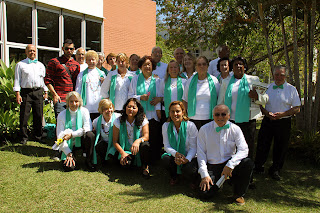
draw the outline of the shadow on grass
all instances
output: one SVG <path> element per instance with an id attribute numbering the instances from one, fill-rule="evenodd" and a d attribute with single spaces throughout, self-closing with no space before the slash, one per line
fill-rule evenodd
<path id="1" fill-rule="evenodd" d="M 35 163 L 31 163 L 22 165 L 22 168 L 38 168 L 38 171 L 36 172 L 40 173 L 53 170 L 62 171 L 63 171 L 61 164 L 61 162 L 37 162 Z"/>
<path id="2" fill-rule="evenodd" d="M 44 147 L 29 145 L 14 144 L 10 145 L 6 145 L 0 148 L 0 151 L 6 151 L 19 153 L 28 156 L 32 156 L 41 157 L 52 156 L 54 152 L 52 149 Z M 29 144 L 31 143 L 29 142 L 28 142 Z"/>

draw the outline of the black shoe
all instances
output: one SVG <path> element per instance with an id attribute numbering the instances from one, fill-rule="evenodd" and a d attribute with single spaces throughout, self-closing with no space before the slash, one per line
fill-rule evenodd
<path id="1" fill-rule="evenodd" d="M 274 172 L 269 172 L 269 176 L 270 175 L 272 179 L 279 181 L 281 180 L 281 176 L 279 175 L 279 171 L 272 171 Z"/>
<path id="2" fill-rule="evenodd" d="M 27 139 L 23 139 L 19 142 L 23 145 L 26 145 L 27 143 Z"/>
<path id="3" fill-rule="evenodd" d="M 95 171 L 96 169 L 94 165 L 92 164 L 90 160 L 88 160 L 87 162 L 86 160 L 86 165 L 89 170 L 91 171 Z"/>

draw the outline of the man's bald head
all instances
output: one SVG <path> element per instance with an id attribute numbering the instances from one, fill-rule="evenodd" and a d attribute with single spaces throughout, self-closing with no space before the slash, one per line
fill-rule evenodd
<path id="1" fill-rule="evenodd" d="M 36 57 L 36 47 L 32 44 L 28 44 L 25 50 L 25 52 L 28 58 L 32 60 L 34 60 Z"/>

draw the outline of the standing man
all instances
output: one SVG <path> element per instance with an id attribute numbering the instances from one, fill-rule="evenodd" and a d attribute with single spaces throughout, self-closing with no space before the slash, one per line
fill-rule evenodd
<path id="1" fill-rule="evenodd" d="M 175 49 L 174 53 L 174 57 L 177 62 L 178 62 L 180 69 L 181 72 L 183 68 L 182 64 L 183 66 L 183 59 L 185 55 L 185 51 L 180 47 L 179 47 Z"/>
<path id="2" fill-rule="evenodd" d="M 263 166 L 267 159 L 272 141 L 274 138 L 273 153 L 273 163 L 269 170 L 269 175 L 276 180 L 281 180 L 279 173 L 283 166 L 289 142 L 291 130 L 291 116 L 300 112 L 301 102 L 296 88 L 290 84 L 286 82 L 286 68 L 283 66 L 276 66 L 273 74 L 274 82 L 270 84 L 266 92 L 269 96 L 269 101 L 266 103 L 265 108 L 261 107 L 261 111 L 265 116 L 262 122 L 258 137 L 258 141 L 255 162 L 255 171 L 258 173 L 264 173 L 264 168 Z"/>
<path id="3" fill-rule="evenodd" d="M 216 49 L 216 52 L 219 57 L 211 61 L 210 61 L 208 69 L 208 73 L 215 76 L 216 77 L 218 77 L 220 73 L 217 69 L 217 65 L 220 58 L 229 58 L 230 52 L 230 50 L 228 46 L 224 45 L 220 46 Z"/>
<path id="4" fill-rule="evenodd" d="M 27 124 L 30 114 L 31 107 L 33 114 L 33 128 L 35 140 L 40 142 L 42 135 L 43 106 L 43 93 L 45 93 L 45 99 L 48 95 L 47 93 L 48 89 L 44 83 L 44 77 L 46 73 L 44 65 L 36 59 L 36 48 L 33 44 L 28 44 L 25 51 L 27 58 L 21 61 L 16 65 L 15 70 L 15 78 L 13 90 L 16 92 L 16 99 L 17 103 L 21 105 L 20 108 L 20 129 L 21 143 L 25 145 L 28 139 L 27 128 Z"/>
<path id="5" fill-rule="evenodd" d="M 81 47 L 76 50 L 75 58 L 76 56 L 76 60 L 79 64 L 80 66 L 80 72 L 84 71 L 88 66 L 86 62 L 85 64 L 85 56 L 86 52 L 84 48 Z"/>
<path id="6" fill-rule="evenodd" d="M 248 188 L 254 164 L 250 158 L 247 158 L 248 154 L 248 147 L 242 132 L 238 126 L 228 121 L 230 117 L 230 109 L 225 105 L 217 105 L 213 110 L 213 116 L 214 120 L 202 126 L 199 132 L 197 140 L 197 157 L 201 179 L 200 185 L 201 195 L 206 198 L 211 198 L 218 189 L 216 182 L 224 175 L 225 181 L 229 176 L 233 184 L 235 202 L 240 205 L 244 205 L 245 203 L 244 196 Z"/>
<path id="7" fill-rule="evenodd" d="M 164 79 L 166 73 L 167 65 L 166 63 L 161 62 L 162 54 L 162 50 L 161 48 L 156 46 L 157 47 L 153 47 L 152 50 L 151 56 L 153 60 L 157 63 L 156 69 L 152 73 L 158 75 L 160 79 Z"/>
<path id="8" fill-rule="evenodd" d="M 77 77 L 80 71 L 80 67 L 79 63 L 75 61 L 72 57 L 75 48 L 72 39 L 66 39 L 63 45 L 62 49 L 64 53 L 62 56 L 55 58 L 51 59 L 48 64 L 46 71 L 45 83 L 52 94 L 53 98 L 55 117 L 57 118 L 58 114 L 66 108 L 66 101 L 65 99 L 68 92 L 74 91 L 75 86 Z"/>

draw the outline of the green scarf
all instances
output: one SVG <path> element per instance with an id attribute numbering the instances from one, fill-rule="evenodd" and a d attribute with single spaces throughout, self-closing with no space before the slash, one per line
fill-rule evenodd
<path id="1" fill-rule="evenodd" d="M 235 122 L 238 123 L 248 122 L 250 117 L 250 106 L 251 100 L 249 96 L 249 91 L 250 91 L 246 76 L 246 74 L 244 74 L 240 82 L 238 92 L 236 108 L 235 117 Z M 229 107 L 229 108 L 231 112 L 232 98 L 232 90 L 235 80 L 234 74 L 230 79 L 225 95 L 225 105 Z"/>
<path id="2" fill-rule="evenodd" d="M 196 97 L 198 78 L 198 73 L 196 73 L 192 78 L 192 79 L 189 86 L 188 97 L 188 116 L 190 117 L 195 115 L 196 109 Z M 212 111 L 215 106 L 216 106 L 217 102 L 217 95 L 215 85 L 211 76 L 207 72 L 207 77 L 209 85 L 210 95 L 211 96 L 210 103 L 210 119 L 213 119 Z"/>
<path id="3" fill-rule="evenodd" d="M 114 70 L 112 65 L 110 72 L 111 71 L 118 69 L 118 64 L 117 66 L 116 64 L 115 68 Z"/>
<path id="4" fill-rule="evenodd" d="M 169 115 L 169 106 L 171 102 L 171 78 L 170 75 L 165 83 L 164 96 L 164 101 L 166 117 L 170 116 Z M 183 91 L 182 80 L 178 75 L 177 80 L 177 100 L 180 101 L 182 100 Z"/>
<path id="5" fill-rule="evenodd" d="M 137 75 L 139 75 L 141 72 L 142 71 L 138 68 L 135 73 Z M 131 68 L 129 66 L 128 70 L 131 71 Z"/>
<path id="6" fill-rule="evenodd" d="M 103 71 L 107 77 L 108 74 L 108 70 L 102 66 L 101 67 L 101 71 Z"/>
<path id="7" fill-rule="evenodd" d="M 180 126 L 178 136 L 178 140 L 176 140 L 176 134 L 174 130 L 174 125 L 173 121 L 171 121 L 168 126 L 167 132 L 168 136 L 168 139 L 171 147 L 177 151 L 185 156 L 185 147 L 187 132 L 187 123 L 186 121 L 182 121 Z M 182 165 L 177 165 L 177 174 L 181 174 L 182 173 L 181 171 Z M 170 156 L 172 155 L 168 153 L 164 153 L 162 156 L 162 158 L 167 155 Z"/>
<path id="8" fill-rule="evenodd" d="M 83 100 L 83 104 L 85 107 L 86 103 L 86 99 L 87 101 L 86 95 L 87 97 L 86 90 L 86 80 L 88 73 L 88 68 L 86 68 L 83 72 L 82 80 L 81 91 L 81 97 Z M 104 77 L 102 71 L 100 69 L 96 68 L 98 70 L 100 77 Z"/>
<path id="9" fill-rule="evenodd" d="M 148 101 L 146 101 L 140 100 L 141 103 L 146 113 L 148 111 L 152 111 L 154 110 L 154 106 L 150 104 L 150 100 L 151 102 L 153 98 L 156 97 L 156 81 L 153 75 L 151 77 L 151 81 L 149 87 L 148 92 L 150 92 L 149 98 Z M 138 77 L 136 91 L 137 91 L 137 95 L 141 95 L 146 94 L 145 83 L 145 78 L 143 74 L 141 72 Z"/>
<path id="10" fill-rule="evenodd" d="M 81 110 L 79 107 L 78 110 L 76 112 L 76 130 L 77 130 L 83 127 L 82 118 Z M 69 109 L 66 109 L 65 127 L 65 129 L 72 129 L 72 125 L 70 112 Z M 75 146 L 77 147 L 81 147 L 81 139 L 80 137 L 76 137 L 75 140 Z M 71 139 L 67 141 L 67 143 L 69 147 L 72 151 L 73 147 L 72 137 Z M 66 158 L 66 156 L 62 151 L 61 160 L 65 160 Z"/>
<path id="11" fill-rule="evenodd" d="M 127 130 L 126 121 L 120 124 L 119 142 L 120 145 L 123 150 L 130 155 L 132 154 L 130 151 L 132 146 L 129 142 L 128 139 L 128 135 Z M 135 124 L 134 126 L 134 133 L 133 131 L 134 137 L 134 141 L 140 137 L 140 130 Z M 138 152 L 133 163 L 137 166 L 140 167 L 141 165 L 140 153 Z M 121 155 L 119 152 L 119 156 L 118 159 L 122 158 L 121 157 Z"/>
<path id="12" fill-rule="evenodd" d="M 188 77 L 183 73 L 181 73 L 180 76 L 186 79 L 188 79 Z"/>
<path id="13" fill-rule="evenodd" d="M 109 98 L 112 102 L 115 107 L 115 97 L 116 83 L 116 79 L 118 74 L 116 74 L 111 77 L 111 82 L 109 92 Z M 133 78 L 132 76 L 128 76 L 128 77 L 131 83 L 132 78 Z"/>
<path id="14" fill-rule="evenodd" d="M 101 132 L 101 124 L 103 116 L 104 115 L 100 115 L 97 122 L 96 136 L 95 141 L 93 152 L 93 163 L 96 164 L 97 164 L 97 161 L 96 148 L 95 148 L 99 139 Z M 106 150 L 109 150 L 111 146 L 110 144 L 114 144 L 112 143 L 113 133 L 113 123 L 115 118 L 115 114 L 113 112 L 111 119 L 110 128 L 109 126 L 108 149 Z M 107 160 L 107 155 L 105 156 L 106 160 Z M 108 154 L 108 151 L 107 152 Z"/>

